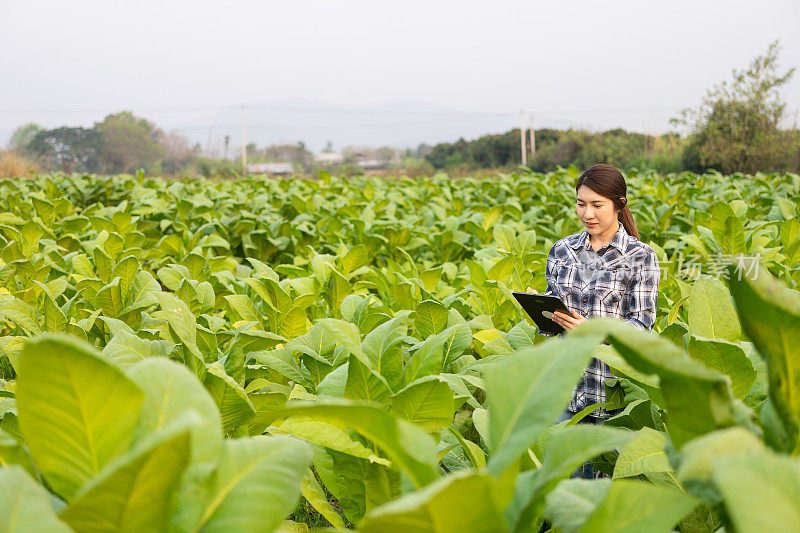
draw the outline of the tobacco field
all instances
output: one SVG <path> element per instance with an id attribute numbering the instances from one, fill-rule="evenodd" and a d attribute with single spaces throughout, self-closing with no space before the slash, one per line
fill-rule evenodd
<path id="1" fill-rule="evenodd" d="M 547 253 L 556 240 L 584 229 L 575 213 L 575 167 L 547 174 L 523 173 L 472 178 L 341 178 L 324 174 L 318 179 L 165 180 L 142 175 L 109 177 L 54 174 L 0 182 L 0 532 L 241 532 L 302 531 L 419 532 L 785 532 L 800 525 L 800 176 L 791 174 L 628 174 L 629 202 L 642 239 L 657 252 L 662 268 L 654 331 L 641 331 L 621 319 L 594 318 L 562 337 L 544 338 L 511 296 L 511 291 L 544 290 Z M 607 382 L 607 408 L 620 412 L 601 426 L 576 423 L 581 416 L 554 425 L 592 356 L 607 361 L 618 379 Z M 590 480 L 569 478 L 588 459 L 605 476 Z"/>

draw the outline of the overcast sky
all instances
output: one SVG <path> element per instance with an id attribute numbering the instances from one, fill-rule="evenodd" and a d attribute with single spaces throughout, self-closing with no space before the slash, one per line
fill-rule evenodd
<path id="1" fill-rule="evenodd" d="M 683 107 L 697 105 L 708 87 L 730 77 L 732 68 L 743 68 L 773 40 L 782 39 L 781 66 L 800 66 L 800 2 L 794 0 L 569 1 L 454 1 L 308 0 L 209 2 L 201 0 L 138 0 L 134 2 L 0 0 L 0 129 L 7 133 L 30 119 L 46 126 L 89 124 L 109 113 L 127 108 L 164 126 L 199 130 L 215 124 L 225 106 L 329 107 L 340 115 L 327 129 L 347 121 L 347 109 L 410 110 L 471 137 L 479 127 L 498 130 L 519 125 L 519 109 L 534 113 L 537 125 L 586 127 L 596 129 L 620 126 L 643 131 L 666 131 L 670 117 Z M 251 125 L 254 138 L 295 140 L 299 130 L 280 130 L 293 120 L 283 115 L 279 124 L 268 124 L 260 114 Z M 800 72 L 783 93 L 792 110 L 800 109 Z M 439 106 L 453 111 L 425 116 L 424 111 Z M 323 134 L 345 142 L 345 133 L 330 130 Z M 420 140 L 425 140 L 425 122 L 419 120 Z"/>

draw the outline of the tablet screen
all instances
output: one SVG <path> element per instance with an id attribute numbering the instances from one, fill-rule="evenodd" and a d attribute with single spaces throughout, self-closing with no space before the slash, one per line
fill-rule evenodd
<path id="1" fill-rule="evenodd" d="M 550 334 L 557 334 L 565 331 L 562 327 L 552 320 L 552 315 L 554 311 L 559 310 L 570 313 L 567 307 L 558 297 L 527 293 L 515 292 L 511 293 L 520 304 L 525 311 L 536 324 L 540 331 Z"/>

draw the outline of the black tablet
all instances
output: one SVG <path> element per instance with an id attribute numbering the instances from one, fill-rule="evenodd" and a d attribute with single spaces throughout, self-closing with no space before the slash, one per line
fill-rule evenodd
<path id="1" fill-rule="evenodd" d="M 561 310 L 568 314 L 572 313 L 558 297 L 521 292 L 512 292 L 512 294 L 526 312 L 536 324 L 540 331 L 550 334 L 557 334 L 563 332 L 563 328 L 551 319 L 552 313 L 557 310 Z"/>

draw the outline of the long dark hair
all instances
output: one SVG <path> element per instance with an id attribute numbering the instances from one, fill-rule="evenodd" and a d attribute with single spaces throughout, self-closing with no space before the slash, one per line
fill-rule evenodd
<path id="1" fill-rule="evenodd" d="M 595 164 L 584 171 L 578 179 L 576 186 L 576 193 L 581 186 L 585 185 L 598 194 L 611 200 L 615 208 L 620 210 L 618 214 L 618 219 L 629 235 L 639 238 L 639 234 L 632 213 L 627 205 L 627 200 L 623 203 L 622 197 L 627 198 L 627 187 L 625 179 L 621 172 L 616 167 L 606 164 Z"/>

